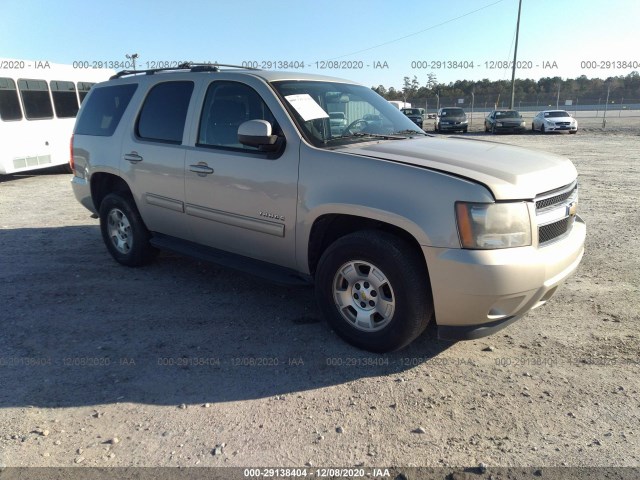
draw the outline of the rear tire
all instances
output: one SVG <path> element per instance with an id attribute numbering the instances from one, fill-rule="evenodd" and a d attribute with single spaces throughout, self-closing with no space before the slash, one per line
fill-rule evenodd
<path id="1" fill-rule="evenodd" d="M 316 297 L 323 315 L 337 334 L 356 347 L 375 352 L 386 352 L 400 349 L 410 343 L 424 331 L 433 315 L 433 304 L 428 274 L 422 257 L 416 249 L 403 240 L 386 232 L 367 230 L 347 235 L 334 242 L 321 256 L 316 273 Z"/>
<path id="2" fill-rule="evenodd" d="M 100 226 L 103 240 L 109 252 L 116 261 L 124 265 L 133 267 L 145 265 L 154 259 L 158 250 L 151 246 L 149 242 L 151 236 L 144 223 L 131 196 L 123 192 L 109 194 L 104 198 L 100 206 Z"/>

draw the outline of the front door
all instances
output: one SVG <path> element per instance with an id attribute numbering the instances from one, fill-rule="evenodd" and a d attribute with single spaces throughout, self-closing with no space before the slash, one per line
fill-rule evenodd
<path id="1" fill-rule="evenodd" d="M 216 248 L 287 267 L 295 267 L 295 230 L 299 151 L 299 144 L 292 141 L 276 154 L 261 152 L 256 148 L 243 145 L 238 141 L 237 128 L 245 121 L 257 119 L 265 120 L 272 124 L 274 134 L 283 135 L 278 123 L 260 94 L 253 87 L 241 82 L 219 80 L 210 83 L 203 103 L 195 146 L 187 152 L 185 167 L 185 211 L 196 242 Z"/>

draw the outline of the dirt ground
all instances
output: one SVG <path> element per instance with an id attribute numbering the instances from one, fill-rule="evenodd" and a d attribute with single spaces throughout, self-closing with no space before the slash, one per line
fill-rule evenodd
<path id="1" fill-rule="evenodd" d="M 72 197 L 69 175 L 49 172 L 0 177 L 0 466 L 139 466 L 438 467 L 486 465 L 490 467 L 640 466 L 640 259 L 639 213 L 640 197 L 640 119 L 610 119 L 604 132 L 599 119 L 584 119 L 577 135 L 560 134 L 486 135 L 476 119 L 470 135 L 570 156 L 580 173 L 580 215 L 588 222 L 585 260 L 549 303 L 494 336 L 475 341 L 452 343 L 436 341 L 430 331 L 401 352 L 376 356 L 346 345 L 321 322 L 311 289 L 276 286 L 244 274 L 170 254 L 162 254 L 152 266 L 131 270 L 112 261 L 101 241 L 97 221 Z"/>

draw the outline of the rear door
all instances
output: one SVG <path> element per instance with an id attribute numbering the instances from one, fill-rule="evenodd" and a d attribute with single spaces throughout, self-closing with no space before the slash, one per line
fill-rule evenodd
<path id="1" fill-rule="evenodd" d="M 184 170 L 186 148 L 183 143 L 183 139 L 188 133 L 185 127 L 195 86 L 195 81 L 172 79 L 154 84 L 147 88 L 141 106 L 132 119 L 130 131 L 124 135 L 120 165 L 123 177 L 132 188 L 137 205 L 149 230 L 187 239 L 192 239 L 185 217 Z"/>

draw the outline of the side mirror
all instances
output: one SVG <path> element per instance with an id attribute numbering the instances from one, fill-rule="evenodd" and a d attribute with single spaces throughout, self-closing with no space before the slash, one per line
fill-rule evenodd
<path id="1" fill-rule="evenodd" d="M 272 127 L 270 123 L 264 120 L 250 120 L 241 124 L 238 129 L 238 138 L 239 142 L 245 145 L 259 148 L 260 150 L 267 151 L 275 151 L 280 147 L 277 135 L 272 135 Z"/>

